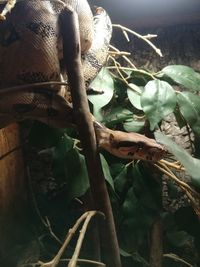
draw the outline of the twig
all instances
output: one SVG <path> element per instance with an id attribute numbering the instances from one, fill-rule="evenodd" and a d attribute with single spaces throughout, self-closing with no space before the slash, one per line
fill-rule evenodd
<path id="1" fill-rule="evenodd" d="M 130 30 L 130 29 L 119 24 L 113 24 L 113 27 L 119 28 L 123 31 L 129 32 L 130 33 L 136 36 L 140 39 L 141 39 L 150 45 L 161 58 L 163 56 L 161 50 L 154 45 L 150 40 L 149 42 L 149 36 L 148 38 L 145 36 L 143 36 L 132 30 Z"/>
<path id="2" fill-rule="evenodd" d="M 124 30 L 122 30 L 123 33 L 128 43 L 129 42 L 130 42 L 129 36 L 128 35 L 126 31 Z"/>
<path id="3" fill-rule="evenodd" d="M 16 3 L 16 0 L 7 0 L 6 6 L 5 6 L 3 10 L 0 14 L 0 21 L 3 20 L 7 19 L 6 18 L 7 13 L 11 11 L 14 7 Z"/>
<path id="4" fill-rule="evenodd" d="M 153 74 L 150 73 L 144 70 L 140 69 L 135 69 L 127 67 L 125 67 L 119 66 L 121 67 L 117 67 L 121 70 L 126 71 L 133 71 L 139 73 L 144 74 L 150 77 L 155 80 L 156 79 Z M 113 70 L 111 69 L 116 69 L 116 67 L 114 66 L 109 66 L 105 68 L 109 69 Z"/>
<path id="5" fill-rule="evenodd" d="M 79 258 L 78 260 L 77 258 L 77 263 L 86 263 L 90 265 L 96 265 L 98 267 L 106 267 L 106 265 L 104 263 L 96 261 L 85 259 L 83 259 Z M 28 267 L 26 266 L 31 267 L 29 266 L 36 267 L 42 267 L 42 264 L 44 264 L 40 261 L 36 263 L 28 263 L 20 265 L 20 267 Z M 72 259 L 61 259 L 60 262 L 68 262 Z"/>
<path id="6" fill-rule="evenodd" d="M 179 180 L 169 168 L 163 164 L 159 162 L 158 163 L 163 166 L 162 167 L 157 164 L 154 164 L 155 168 L 156 167 L 162 172 L 172 179 L 182 190 L 187 195 L 194 210 L 199 218 L 200 218 L 200 210 L 199 203 L 197 205 L 196 200 L 197 199 L 198 199 L 198 203 L 200 199 L 199 193 L 198 193 L 187 184 L 184 182 Z"/>
<path id="7" fill-rule="evenodd" d="M 178 256 L 174 254 L 170 253 L 171 254 L 163 254 L 163 257 L 166 257 L 174 260 L 182 263 L 188 266 L 188 267 L 192 267 L 194 266 L 182 259 Z"/>
<path id="8" fill-rule="evenodd" d="M 124 55 L 121 56 L 125 59 L 125 60 L 133 69 L 137 69 L 135 65 L 128 59 L 130 58 L 128 58 Z M 110 48 L 119 53 L 120 53 L 120 50 L 113 46 L 114 45 L 109 45 Z"/>
<path id="9" fill-rule="evenodd" d="M 60 240 L 52 230 L 51 225 L 47 217 L 46 216 L 46 220 L 43 219 L 45 218 L 43 218 L 38 206 L 33 189 L 31 180 L 31 176 L 29 167 L 27 165 L 27 170 L 26 174 L 27 173 L 29 188 L 31 196 L 32 199 L 31 199 L 36 213 L 44 226 L 47 228 L 51 236 L 60 244 L 62 244 L 61 240 Z"/>
<path id="10" fill-rule="evenodd" d="M 110 58 L 113 62 L 115 66 L 115 68 L 117 71 L 123 82 L 129 87 L 129 84 L 126 80 L 126 79 L 121 72 L 119 66 L 120 68 L 120 64 L 111 56 L 109 56 L 109 60 Z"/>
<path id="11" fill-rule="evenodd" d="M 93 216 L 97 214 L 103 215 L 102 214 L 102 213 L 95 211 L 91 211 L 84 213 L 77 221 L 74 226 L 70 229 L 69 230 L 65 240 L 63 244 L 60 249 L 56 255 L 50 262 L 42 263 L 41 267 L 55 267 L 57 266 L 59 262 L 61 257 L 66 249 L 73 236 L 82 222 L 87 218 L 90 213 L 92 213 L 92 217 Z"/>
<path id="12" fill-rule="evenodd" d="M 108 54 L 110 55 L 117 56 L 115 55 L 120 56 L 129 56 L 132 54 L 130 52 L 122 51 L 111 51 L 109 50 Z"/>
<path id="13" fill-rule="evenodd" d="M 158 162 L 160 162 L 168 166 L 177 170 L 178 171 L 185 171 L 185 167 L 184 169 L 180 163 L 172 162 L 167 161 L 167 160 L 162 159 Z"/>
<path id="14" fill-rule="evenodd" d="M 86 231 L 89 223 L 92 217 L 96 215 L 97 214 L 99 214 L 95 211 L 91 211 L 89 212 L 88 213 L 88 214 L 81 230 L 80 233 L 75 250 L 73 255 L 68 265 L 68 267 L 76 267 L 77 262 L 80 252 L 83 240 L 85 236 Z"/>
<path id="15" fill-rule="evenodd" d="M 155 38 L 159 35 L 155 34 L 146 34 L 148 35 L 143 35 L 144 38 L 149 39 Z"/>
<path id="16" fill-rule="evenodd" d="M 45 217 L 46 221 L 46 225 L 49 231 L 51 236 L 60 244 L 62 244 L 61 240 L 59 239 L 53 231 L 51 225 L 50 221 L 49 221 L 48 217 Z"/>
<path id="17" fill-rule="evenodd" d="M 161 165 L 161 166 L 165 168 L 165 169 L 173 180 L 179 185 L 185 188 L 189 191 L 193 193 L 199 200 L 200 198 L 200 194 L 197 192 L 186 183 L 177 178 L 176 175 L 163 163 L 159 162 L 157 163 Z"/>

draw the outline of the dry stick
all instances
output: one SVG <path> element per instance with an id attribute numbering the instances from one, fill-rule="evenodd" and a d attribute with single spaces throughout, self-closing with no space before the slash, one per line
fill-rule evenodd
<path id="1" fill-rule="evenodd" d="M 200 218 L 200 208 L 198 204 L 197 204 L 193 195 L 195 195 L 196 198 L 200 199 L 199 196 L 200 195 L 187 184 L 182 181 L 179 180 L 167 167 L 168 166 L 163 166 L 164 164 L 160 164 L 162 165 L 162 167 L 156 164 L 153 165 L 156 167 L 162 172 L 174 180 L 176 183 L 184 192 L 188 197 L 193 208 L 199 218 Z"/>
<path id="2" fill-rule="evenodd" d="M 150 40 L 149 42 L 149 36 L 148 38 L 145 36 L 143 36 L 134 31 L 119 24 L 113 24 L 113 27 L 116 27 L 121 29 L 123 33 L 123 31 L 125 31 L 130 33 L 136 36 L 140 39 L 141 39 L 150 45 L 161 58 L 163 56 L 161 50 L 156 47 Z M 152 35 L 148 35 L 151 36 L 152 38 Z"/>
<path id="3" fill-rule="evenodd" d="M 108 193 L 98 151 L 94 128 L 89 109 L 82 69 L 80 52 L 80 39 L 78 29 L 79 29 L 77 15 L 71 12 L 64 10 L 61 14 L 61 28 L 63 39 L 64 62 L 67 62 L 67 71 L 71 92 L 75 119 L 77 124 L 86 161 L 92 195 L 95 207 L 95 210 L 99 210 L 105 214 L 106 219 L 101 230 L 102 245 L 104 246 L 105 258 L 106 265 L 110 267 L 121 267 L 120 253 L 117 238 L 111 204 Z"/>
<path id="4" fill-rule="evenodd" d="M 162 159 L 159 161 L 159 162 L 164 164 L 168 166 L 169 167 L 176 169 L 178 171 L 185 171 L 185 168 L 183 167 L 182 166 L 180 163 L 170 162 L 166 160 Z"/>
<path id="5" fill-rule="evenodd" d="M 109 53 L 108 51 L 109 55 L 118 56 L 129 56 L 132 54 L 130 52 L 122 51 L 109 51 Z"/>
<path id="6" fill-rule="evenodd" d="M 90 265 L 94 265 L 100 267 L 105 267 L 107 266 L 103 263 L 96 261 L 85 259 L 79 258 L 77 261 L 77 263 L 86 263 Z M 20 265 L 20 267 L 40 267 L 45 265 L 42 265 L 43 263 L 39 261 L 40 262 L 34 263 L 28 263 Z M 68 259 L 68 258 L 66 259 L 62 259 L 61 258 L 60 263 L 63 262 L 61 263 L 65 262 L 68 262 L 72 259 Z"/>
<path id="7" fill-rule="evenodd" d="M 103 215 L 102 213 L 95 211 L 90 211 L 85 213 L 84 213 L 76 222 L 74 226 L 70 229 L 69 230 L 65 240 L 63 244 L 58 252 L 54 258 L 54 259 L 49 262 L 41 264 L 41 267 L 55 267 L 57 266 L 59 262 L 61 257 L 66 249 L 73 236 L 82 222 L 89 216 L 87 215 L 91 213 L 93 214 L 92 216 L 96 215 L 97 214 Z"/>
<path id="8" fill-rule="evenodd" d="M 105 267 L 107 266 L 103 263 L 95 261 L 84 259 L 79 259 L 81 258 L 77 259 L 77 263 L 86 263 L 92 265 L 97 265 L 99 267 Z M 69 263 L 70 259 L 65 259 L 67 260 L 64 259 L 62 260 L 61 261 L 61 262 L 66 261 L 68 261 Z"/>
<path id="9" fill-rule="evenodd" d="M 129 87 L 130 87 L 127 81 L 126 80 L 126 79 L 121 72 L 119 68 L 120 66 L 120 64 L 116 61 L 114 57 L 110 56 L 109 55 L 109 60 L 110 58 L 113 62 L 115 66 L 115 68 L 117 71 L 123 82 Z"/>
<path id="10" fill-rule="evenodd" d="M 31 197 L 31 200 L 33 204 L 33 208 L 34 208 L 37 215 L 41 221 L 44 226 L 48 229 L 51 236 L 60 244 L 62 244 L 61 240 L 59 239 L 53 231 L 51 227 L 51 225 L 47 217 L 46 218 L 46 222 L 44 219 L 42 216 L 42 215 L 39 209 L 38 204 L 35 197 L 31 180 L 30 168 L 27 165 L 26 171 L 28 179 L 29 188 Z"/>
<path id="11" fill-rule="evenodd" d="M 151 226 L 151 231 L 150 236 L 151 234 L 150 252 L 150 260 L 149 258 L 150 263 L 150 267 L 162 267 L 163 253 L 163 231 L 162 220 L 159 216 L 153 223 L 152 228 Z"/>
<path id="12" fill-rule="evenodd" d="M 118 67 L 120 70 L 125 71 L 133 71 L 139 73 L 144 74 L 150 77 L 154 80 L 157 79 L 153 76 L 155 75 L 141 69 L 135 69 L 128 67 L 120 67 L 122 66 Z M 116 67 L 114 66 L 109 66 L 105 68 L 109 69 L 113 70 L 111 69 L 116 69 Z"/>
<path id="13" fill-rule="evenodd" d="M 16 1 L 17 0 L 8 0 L 6 4 L 6 5 L 3 10 L 0 14 L 0 21 L 3 20 L 7 19 L 5 18 L 7 17 L 5 17 L 7 13 L 8 13 L 15 7 Z"/>
<path id="14" fill-rule="evenodd" d="M 92 212 L 88 212 L 88 214 L 81 230 L 80 233 L 75 250 L 73 255 L 68 265 L 68 267 L 76 267 L 76 266 L 80 252 L 82 246 L 83 240 L 85 236 L 86 231 L 89 223 L 92 217 L 98 213 L 95 211 L 90 211 Z"/>
<path id="15" fill-rule="evenodd" d="M 127 55 L 123 55 L 121 56 L 125 59 L 123 60 L 127 60 L 126 61 L 133 69 L 137 69 L 135 65 L 130 61 L 128 57 L 125 56 Z M 120 50 L 115 47 L 111 45 L 108 46 L 115 51 L 115 52 L 120 53 Z"/>
<path id="16" fill-rule="evenodd" d="M 175 261 L 182 263 L 189 267 L 194 267 L 194 266 L 182 259 L 178 256 L 174 254 L 170 253 L 171 254 L 164 254 L 163 257 L 166 257 L 174 260 Z"/>
<path id="17" fill-rule="evenodd" d="M 158 162 L 161 166 L 165 168 L 165 169 L 168 173 L 168 174 L 172 175 L 170 177 L 179 185 L 186 189 L 190 192 L 196 196 L 196 198 L 200 199 L 200 194 L 197 192 L 186 183 L 177 178 L 175 174 L 169 169 L 169 167 L 164 164 L 160 162 Z"/>

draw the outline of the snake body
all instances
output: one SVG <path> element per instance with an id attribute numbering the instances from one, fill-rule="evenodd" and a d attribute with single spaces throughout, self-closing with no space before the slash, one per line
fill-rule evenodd
<path id="1" fill-rule="evenodd" d="M 61 82 L 67 79 L 65 67 L 63 63 L 63 53 L 61 27 L 65 27 L 60 22 L 60 14 L 65 7 L 78 15 L 81 48 L 82 56 L 82 64 L 84 76 L 87 85 L 93 80 L 105 62 L 112 31 L 111 22 L 106 12 L 101 8 L 97 8 L 94 18 L 86 0 L 47 0 L 43 1 L 35 0 L 17 2 L 10 14 L 7 14 L 6 19 L 0 23 L 0 120 L 0 128 L 4 127 L 10 123 L 15 121 L 19 121 L 27 118 L 36 119 L 56 127 L 65 127 L 69 124 L 74 123 L 72 106 L 66 100 L 66 89 L 59 85 L 51 87 L 49 86 L 41 86 L 34 89 L 31 85 L 26 88 L 22 87 L 22 85 L 48 82 L 53 81 Z M 96 122 L 93 118 L 99 146 L 107 150 L 118 157 L 134 159 L 140 159 L 152 161 L 156 161 L 163 157 L 165 149 L 154 140 L 147 138 L 142 135 L 111 130 Z M 11 86 L 11 90 L 6 89 Z"/>

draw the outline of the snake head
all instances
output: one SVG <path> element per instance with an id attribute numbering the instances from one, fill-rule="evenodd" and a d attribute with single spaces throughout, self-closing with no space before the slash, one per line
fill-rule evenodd
<path id="1" fill-rule="evenodd" d="M 131 159 L 137 159 L 141 160 L 154 162 L 158 161 L 163 158 L 167 151 L 164 147 L 156 142 L 156 140 L 152 139 L 140 134 L 136 133 L 129 133 L 118 131 L 111 130 L 105 127 L 101 127 L 100 123 L 95 124 L 95 129 L 97 137 L 98 144 L 100 148 L 102 148 L 106 150 L 110 153 L 120 158 Z"/>

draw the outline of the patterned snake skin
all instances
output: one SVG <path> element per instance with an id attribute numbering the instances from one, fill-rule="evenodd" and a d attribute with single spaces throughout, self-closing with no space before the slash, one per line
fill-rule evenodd
<path id="1" fill-rule="evenodd" d="M 101 8 L 97 8 L 94 18 L 86 0 L 23 0 L 16 3 L 13 7 L 10 13 L 6 14 L 6 19 L 0 22 L 0 128 L 4 127 L 10 123 L 15 121 L 19 121 L 27 118 L 36 119 L 56 127 L 64 127 L 74 123 L 73 116 L 73 109 L 66 99 L 67 92 L 66 87 L 59 85 L 54 86 L 40 85 L 39 87 L 33 88 L 32 84 L 50 82 L 62 82 L 67 80 L 65 65 L 63 61 L 62 32 L 67 36 L 67 32 L 63 30 L 65 26 L 61 24 L 60 15 L 66 6 L 69 11 L 77 12 L 79 24 L 80 40 L 81 46 L 83 71 L 86 84 L 87 85 L 93 80 L 106 60 L 110 40 L 112 32 L 112 26 L 109 18 L 106 12 Z M 134 133 L 126 133 L 117 131 L 113 131 L 104 127 L 98 123 L 94 123 L 99 146 L 107 150 L 111 153 L 122 158 L 141 159 L 151 161 L 156 161 L 163 157 L 165 153 L 165 149 L 154 140 Z M 0 5 L 0 13 L 5 7 L 5 2 L 4 5 Z"/>

